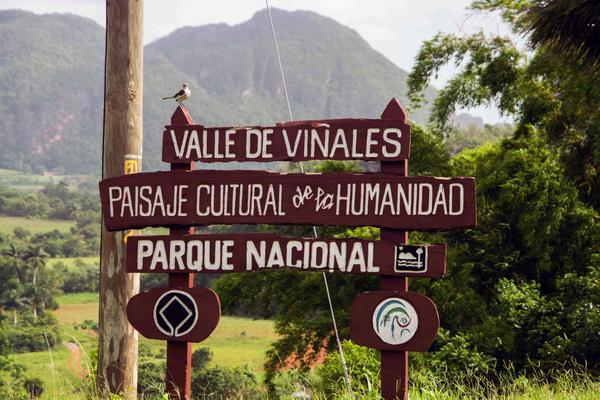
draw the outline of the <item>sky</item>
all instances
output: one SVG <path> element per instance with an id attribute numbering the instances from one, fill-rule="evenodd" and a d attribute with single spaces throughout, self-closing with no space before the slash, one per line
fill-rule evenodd
<path id="1" fill-rule="evenodd" d="M 466 9 L 473 0 L 269 0 L 270 7 L 288 10 L 311 10 L 331 18 L 355 30 L 374 48 L 405 70 L 410 70 L 422 42 L 430 38 L 438 32 L 455 33 L 471 33 L 481 29 L 491 34 L 510 34 L 509 30 L 497 16 L 479 13 Z M 183 26 L 193 26 L 215 23 L 237 24 L 250 19 L 255 12 L 265 8 L 265 0 L 215 0 L 210 2 L 199 0 L 144 0 L 144 42 L 149 43 Z M 67 12 L 88 17 L 105 27 L 105 0 L 0 0 L 0 9 L 20 8 L 38 13 Z M 500 116 L 495 108 L 480 108 L 468 110 L 471 114 L 482 117 L 485 122 L 493 123 L 508 120 Z M 447 67 L 432 84 L 439 88 L 456 70 L 452 67 Z"/>

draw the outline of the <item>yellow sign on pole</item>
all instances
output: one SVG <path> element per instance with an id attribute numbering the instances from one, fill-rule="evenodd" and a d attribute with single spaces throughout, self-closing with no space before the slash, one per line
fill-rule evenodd
<path id="1" fill-rule="evenodd" d="M 126 159 L 124 161 L 124 175 L 132 174 L 140 172 L 139 164 L 141 156 L 126 155 Z M 137 230 L 130 230 L 123 233 L 123 243 L 126 244 L 129 236 L 137 235 Z"/>
<path id="2" fill-rule="evenodd" d="M 133 159 L 126 159 L 124 162 L 124 175 L 138 173 L 139 171 L 139 160 Z"/>

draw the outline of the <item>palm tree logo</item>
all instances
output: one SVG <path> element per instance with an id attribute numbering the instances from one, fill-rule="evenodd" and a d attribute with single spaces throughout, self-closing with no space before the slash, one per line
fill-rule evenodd
<path id="1" fill-rule="evenodd" d="M 373 314 L 373 327 L 377 335 L 385 342 L 391 344 L 401 344 L 406 342 L 412 338 L 416 332 L 418 325 L 418 317 L 416 311 L 412 305 L 405 300 L 398 298 L 388 298 L 381 302 L 376 308 Z"/>

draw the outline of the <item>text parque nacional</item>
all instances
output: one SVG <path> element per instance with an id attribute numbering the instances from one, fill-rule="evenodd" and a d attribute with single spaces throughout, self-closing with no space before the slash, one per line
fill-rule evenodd
<path id="1" fill-rule="evenodd" d="M 133 236 L 128 239 L 126 251 L 126 272 L 165 273 L 225 273 L 290 269 L 309 272 L 314 271 L 323 271 L 362 274 L 393 275 L 439 277 L 444 276 L 446 247 L 442 244 L 409 246 L 383 240 L 345 239 L 288 237 L 262 233 L 238 233 L 236 234 L 221 234 Z M 410 268 L 399 260 L 421 262 L 421 268 Z M 409 258 L 420 250 L 423 255 L 416 259 Z"/>

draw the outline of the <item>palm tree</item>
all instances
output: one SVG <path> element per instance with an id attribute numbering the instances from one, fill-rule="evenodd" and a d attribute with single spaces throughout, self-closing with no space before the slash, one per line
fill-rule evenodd
<path id="1" fill-rule="evenodd" d="M 18 322 L 18 310 L 22 310 L 27 303 L 28 303 L 28 299 L 23 295 L 23 291 L 21 287 L 17 287 L 3 293 L 2 303 L 8 308 L 13 309 L 13 326 L 17 328 Z"/>
<path id="2" fill-rule="evenodd" d="M 578 56 L 585 63 L 591 66 L 600 66 L 600 4 L 599 0 L 531 0 L 531 5 L 527 7 L 522 19 L 525 30 L 529 35 L 529 41 L 535 47 L 546 45 L 553 50 Z"/>
<path id="3" fill-rule="evenodd" d="M 23 261 L 26 255 L 26 254 L 22 248 L 13 242 L 11 242 L 8 247 L 2 251 L 2 255 L 12 259 L 11 265 L 17 284 L 19 284 L 21 276 L 22 270 Z"/>
<path id="4" fill-rule="evenodd" d="M 26 260 L 32 269 L 32 284 L 35 289 L 37 281 L 37 273 L 39 268 L 45 267 L 48 254 L 44 250 L 42 246 L 31 246 L 28 250 L 25 257 Z M 38 318 L 37 317 L 37 311 L 36 302 L 34 301 L 32 310 L 34 319 Z"/>
<path id="5" fill-rule="evenodd" d="M 19 246 L 13 242 L 11 242 L 8 247 L 2 251 L 2 254 L 12 260 L 10 266 L 14 275 L 17 285 L 17 289 L 15 290 L 20 290 L 19 286 L 20 286 L 24 257 L 25 259 L 25 253 L 23 249 Z M 13 310 L 13 324 L 16 328 L 18 324 L 18 316 L 17 311 L 19 307 L 15 306 L 17 304 L 13 301 L 11 301 L 12 306 L 10 305 Z"/>

